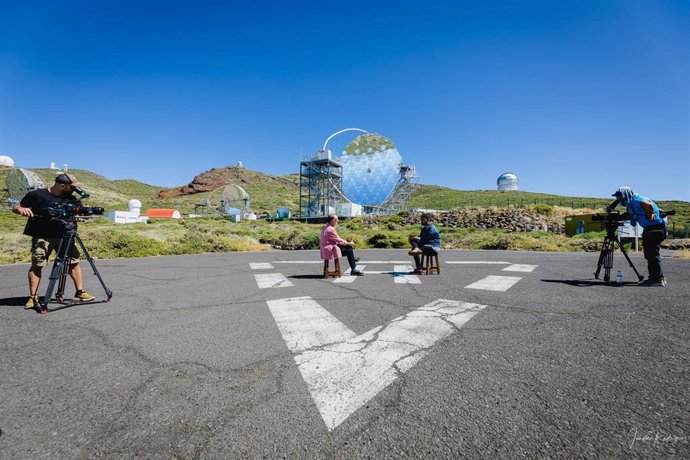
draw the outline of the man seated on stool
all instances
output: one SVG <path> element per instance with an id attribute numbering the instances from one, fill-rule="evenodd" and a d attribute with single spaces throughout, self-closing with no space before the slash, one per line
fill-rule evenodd
<path id="1" fill-rule="evenodd" d="M 354 242 L 345 240 L 339 237 L 335 228 L 338 223 L 338 217 L 334 214 L 329 214 L 328 218 L 328 222 L 324 227 L 321 233 L 320 240 L 320 252 L 322 260 L 329 260 L 339 258 L 344 254 L 347 258 L 351 269 L 350 274 L 354 276 L 363 276 L 364 273 L 356 269 L 356 263 L 359 259 L 354 256 L 353 248 Z"/>
<path id="2" fill-rule="evenodd" d="M 408 254 L 413 256 L 416 267 L 412 273 L 418 275 L 423 273 L 422 255 L 435 255 L 441 250 L 441 242 L 439 232 L 435 226 L 431 223 L 432 217 L 430 213 L 423 213 L 421 217 L 422 228 L 419 237 L 413 236 L 409 236 L 409 241 L 413 249 Z"/>

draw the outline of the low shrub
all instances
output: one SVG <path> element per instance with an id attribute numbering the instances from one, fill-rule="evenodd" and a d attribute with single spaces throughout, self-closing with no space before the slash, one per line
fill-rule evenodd
<path id="1" fill-rule="evenodd" d="M 402 235 L 395 233 L 389 233 L 379 232 L 370 237 L 368 240 L 369 245 L 374 248 L 401 248 L 405 247 L 408 243 L 407 238 Z"/>
<path id="2" fill-rule="evenodd" d="M 549 205 L 543 204 L 537 204 L 529 207 L 528 209 L 537 214 L 547 216 L 551 216 L 555 215 L 555 211 L 554 207 Z"/>

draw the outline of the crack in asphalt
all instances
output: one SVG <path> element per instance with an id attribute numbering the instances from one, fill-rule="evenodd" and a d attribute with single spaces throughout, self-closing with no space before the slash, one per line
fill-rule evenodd
<path id="1" fill-rule="evenodd" d="M 128 353 L 149 366 L 150 374 L 144 380 L 129 391 L 124 402 L 113 418 L 95 430 L 93 439 L 80 450 L 92 453 L 99 450 L 99 445 L 102 441 L 123 438 L 117 433 L 127 433 L 131 425 L 131 420 L 145 408 L 138 409 L 138 405 L 151 386 L 162 379 L 166 373 L 190 375 L 198 379 L 205 375 L 216 375 L 220 377 L 228 377 L 231 383 L 227 388 L 239 393 L 248 391 L 260 381 L 268 381 L 271 390 L 256 388 L 260 393 L 260 397 L 233 403 L 225 410 L 206 420 L 206 425 L 199 427 L 190 423 L 185 429 L 185 433 L 206 431 L 211 435 L 203 438 L 203 443 L 195 451 L 201 452 L 224 425 L 222 421 L 227 418 L 232 419 L 239 414 L 250 410 L 272 399 L 283 392 L 283 384 L 285 373 L 293 367 L 293 362 L 282 354 L 272 355 L 238 368 L 221 369 L 213 367 L 201 362 L 184 360 L 170 363 L 162 363 L 151 358 L 135 347 L 116 343 L 105 333 L 95 328 L 86 326 L 79 328 L 78 333 L 82 334 L 85 329 L 102 343 L 105 348 L 111 350 L 118 350 L 117 354 L 124 352 Z M 201 373 L 192 374 L 185 368 L 190 366 L 202 369 Z M 112 454 L 113 450 L 107 447 L 111 443 L 105 442 L 103 453 Z M 77 327 L 66 326 L 68 329 Z"/>

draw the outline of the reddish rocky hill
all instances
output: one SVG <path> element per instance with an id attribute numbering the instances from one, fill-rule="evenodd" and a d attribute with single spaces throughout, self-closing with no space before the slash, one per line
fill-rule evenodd
<path id="1" fill-rule="evenodd" d="M 192 195 L 197 193 L 213 191 L 220 187 L 232 184 L 249 187 L 256 186 L 264 186 L 269 187 L 273 185 L 280 186 L 294 186 L 295 182 L 287 178 L 267 175 L 257 172 L 234 166 L 229 166 L 222 168 L 213 168 L 198 175 L 187 185 L 177 188 L 162 190 L 158 193 L 158 198 L 168 198 L 178 196 Z"/>

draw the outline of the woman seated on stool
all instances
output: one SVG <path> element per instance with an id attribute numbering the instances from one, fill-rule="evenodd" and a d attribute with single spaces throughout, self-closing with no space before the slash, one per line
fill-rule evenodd
<path id="1" fill-rule="evenodd" d="M 422 259 L 421 254 L 435 255 L 441 250 L 441 244 L 440 235 L 437 229 L 431 222 L 432 216 L 428 213 L 423 213 L 421 217 L 422 228 L 419 237 L 413 236 L 409 236 L 409 241 L 413 249 L 408 254 L 413 256 L 416 267 L 412 273 L 418 275 L 423 273 Z"/>
<path id="2" fill-rule="evenodd" d="M 356 263 L 359 259 L 354 256 L 353 248 L 354 242 L 345 240 L 339 237 L 335 228 L 338 223 L 338 217 L 334 214 L 329 214 L 328 218 L 328 222 L 324 227 L 321 233 L 320 240 L 320 252 L 322 260 L 327 260 L 339 258 L 344 254 L 347 258 L 351 269 L 350 274 L 354 276 L 362 276 L 364 273 L 356 269 Z"/>

